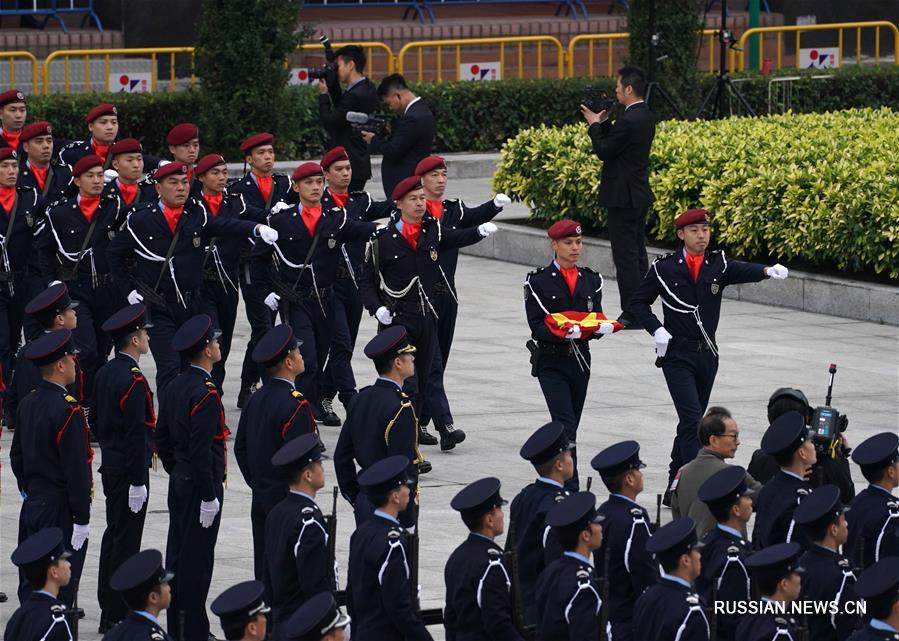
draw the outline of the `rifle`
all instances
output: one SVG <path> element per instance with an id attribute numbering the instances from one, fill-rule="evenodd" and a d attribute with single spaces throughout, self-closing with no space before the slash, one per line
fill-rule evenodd
<path id="1" fill-rule="evenodd" d="M 331 514 L 325 516 L 325 520 L 327 533 L 327 550 L 328 566 L 332 573 L 332 577 L 335 591 L 339 586 L 336 565 L 336 542 L 337 520 L 337 505 L 339 489 L 336 485 L 333 489 L 333 501 Z"/>
<path id="2" fill-rule="evenodd" d="M 506 542 L 506 547 L 503 556 L 509 571 L 510 581 L 510 595 L 512 607 L 512 623 L 521 636 L 528 641 L 535 637 L 535 626 L 525 625 L 523 618 L 523 608 L 517 552 L 515 547 L 514 522 L 510 524 Z"/>
<path id="3" fill-rule="evenodd" d="M 609 636 L 607 632 L 609 611 L 610 585 L 609 571 L 610 553 L 611 545 L 606 545 L 603 562 L 603 575 L 600 579 L 600 590 L 602 602 L 599 617 L 599 630 L 600 640 L 607 640 Z"/>
<path id="4" fill-rule="evenodd" d="M 656 517 L 653 529 L 653 532 L 657 532 L 660 527 L 661 509 L 663 499 L 662 494 L 657 494 L 657 504 Z"/>
<path id="5" fill-rule="evenodd" d="M 165 300 L 157 291 L 141 281 L 134 281 L 136 291 L 143 297 L 145 303 L 163 307 L 167 304 Z"/>
<path id="6" fill-rule="evenodd" d="M 587 478 L 586 485 L 586 491 L 589 492 L 591 491 L 593 480 L 592 476 L 591 476 Z"/>

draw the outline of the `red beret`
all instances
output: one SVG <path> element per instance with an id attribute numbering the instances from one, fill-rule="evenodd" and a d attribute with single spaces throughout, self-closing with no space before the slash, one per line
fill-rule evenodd
<path id="1" fill-rule="evenodd" d="M 568 219 L 558 221 L 550 226 L 547 232 L 548 235 L 551 239 L 556 240 L 573 236 L 580 236 L 582 232 L 581 224 L 576 221 Z"/>
<path id="2" fill-rule="evenodd" d="M 171 129 L 166 138 L 166 143 L 170 145 L 179 145 L 188 143 L 191 140 L 198 138 L 199 130 L 196 124 L 190 123 L 181 123 Z"/>
<path id="3" fill-rule="evenodd" d="M 94 154 L 90 154 L 83 157 L 74 164 L 72 171 L 72 175 L 76 177 L 95 167 L 103 167 L 105 161 L 98 155 Z"/>
<path id="4" fill-rule="evenodd" d="M 446 169 L 446 164 L 444 158 L 434 155 L 422 159 L 415 167 L 415 175 L 420 177 L 427 173 L 436 169 Z"/>
<path id="5" fill-rule="evenodd" d="M 691 224 L 709 224 L 709 214 L 707 210 L 703 209 L 691 209 L 685 211 L 676 218 L 675 223 L 677 230 Z"/>
<path id="6" fill-rule="evenodd" d="M 22 131 L 20 139 L 21 142 L 25 142 L 39 136 L 52 135 L 52 127 L 50 123 L 46 121 L 39 121 L 27 125 Z"/>
<path id="7" fill-rule="evenodd" d="M 0 94 L 0 107 L 19 102 L 25 102 L 25 97 L 24 93 L 17 89 L 12 89 Z"/>
<path id="8" fill-rule="evenodd" d="M 392 200 L 397 201 L 401 199 L 410 192 L 422 188 L 421 178 L 417 176 L 410 176 L 400 181 L 394 188 L 391 195 Z"/>
<path id="9" fill-rule="evenodd" d="M 323 171 L 321 165 L 314 162 L 307 162 L 298 166 L 294 171 L 292 175 L 292 181 L 297 182 L 311 176 L 323 176 Z"/>
<path id="10" fill-rule="evenodd" d="M 4 147 L 0 149 L 0 162 L 9 159 L 17 159 L 17 154 L 15 149 L 11 147 Z"/>
<path id="11" fill-rule="evenodd" d="M 264 132 L 249 136 L 240 144 L 240 151 L 246 153 L 258 146 L 265 145 L 269 145 L 273 143 L 274 137 L 271 133 Z"/>
<path id="12" fill-rule="evenodd" d="M 199 175 L 216 166 L 226 164 L 225 158 L 218 154 L 207 154 L 200 159 L 195 168 L 195 174 Z"/>
<path id="13" fill-rule="evenodd" d="M 85 122 L 90 123 L 103 116 L 117 116 L 117 110 L 115 105 L 108 103 L 103 103 L 98 105 L 97 105 L 90 110 L 85 117 Z"/>
<path id="14" fill-rule="evenodd" d="M 321 160 L 320 165 L 323 170 L 326 170 L 335 162 L 343 160 L 349 160 L 349 156 L 344 146 L 336 146 L 325 153 Z"/>
<path id="15" fill-rule="evenodd" d="M 176 162 L 170 162 L 158 168 L 153 175 L 154 180 L 159 181 L 167 177 L 175 175 L 187 175 L 188 171 L 187 166 L 183 163 L 175 161 Z"/>
<path id="16" fill-rule="evenodd" d="M 131 153 L 142 153 L 142 148 L 140 142 L 134 138 L 127 138 L 120 140 L 113 144 L 110 149 L 110 153 L 113 157 L 120 154 Z"/>

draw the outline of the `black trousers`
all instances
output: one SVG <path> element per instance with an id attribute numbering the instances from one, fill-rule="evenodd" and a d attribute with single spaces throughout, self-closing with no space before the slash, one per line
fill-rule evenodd
<path id="1" fill-rule="evenodd" d="M 84 377 L 84 405 L 90 407 L 94 406 L 93 399 L 94 379 L 96 372 L 106 361 L 112 346 L 111 336 L 102 330 L 102 325 L 109 317 L 127 304 L 126 300 L 122 298 L 117 288 L 111 282 L 94 287 L 88 282 L 73 281 L 68 283 L 71 299 L 79 301 L 75 311 L 78 320 L 77 326 L 73 332 L 75 344 L 80 351 L 78 357 Z"/>
<path id="2" fill-rule="evenodd" d="M 631 209 L 608 208 L 607 226 L 616 273 L 622 311 L 626 311 L 631 295 L 637 289 L 648 269 L 648 261 L 645 245 L 645 229 L 647 208 Z"/>
<path id="3" fill-rule="evenodd" d="M 265 291 L 252 281 L 249 272 L 249 262 L 241 262 L 240 271 L 240 283 L 241 295 L 244 301 L 245 312 L 252 331 L 245 353 L 241 374 L 241 387 L 248 387 L 260 381 L 264 373 L 262 366 L 252 361 L 252 352 L 256 344 L 274 324 L 275 313 L 270 310 L 264 303 L 265 297 L 271 292 Z"/>
<path id="4" fill-rule="evenodd" d="M 306 299 L 298 303 L 281 301 L 281 320 L 291 326 L 295 337 L 303 341 L 300 350 L 303 358 L 305 369 L 296 379 L 296 386 L 310 404 L 316 414 L 321 411 L 320 390 L 321 374 L 327 361 L 330 346 L 333 311 L 331 296 L 329 290 L 320 301 L 316 299 Z"/>
<path id="5" fill-rule="evenodd" d="M 24 309 L 28 301 L 28 297 L 31 292 L 27 275 L 24 271 L 16 273 L 12 282 L 0 282 L 0 363 L 2 380 L 6 385 L 10 381 L 16 353 L 19 345 L 22 332 L 24 316 Z"/>
<path id="6" fill-rule="evenodd" d="M 106 528 L 102 536 L 99 560 L 97 597 L 103 616 L 111 622 L 122 621 L 128 614 L 130 609 L 125 603 L 120 594 L 109 587 L 110 578 L 120 565 L 133 555 L 140 551 L 141 543 L 147 508 L 146 501 L 139 513 L 132 512 L 128 505 L 128 495 L 130 484 L 125 468 L 101 466 L 100 470 L 106 507 Z"/>
<path id="7" fill-rule="evenodd" d="M 426 426 L 432 418 L 436 426 L 450 425 L 454 422 L 444 385 L 444 374 L 452 346 L 458 312 L 458 305 L 452 294 L 448 290 L 442 289 L 431 301 L 438 315 L 437 326 L 437 348 L 433 357 L 425 396 L 426 400 L 421 417 L 421 424 Z"/>
<path id="8" fill-rule="evenodd" d="M 170 382 L 180 373 L 185 365 L 186 361 L 172 346 L 173 337 L 182 324 L 194 316 L 203 312 L 203 305 L 198 292 L 186 292 L 185 297 L 186 306 L 175 300 L 168 301 L 166 306 L 154 305 L 148 305 L 148 315 L 153 326 L 148 329 L 149 339 L 149 346 L 157 369 L 156 378 L 156 393 L 161 396 L 163 389 Z"/>
<path id="9" fill-rule="evenodd" d="M 351 279 L 337 278 L 333 288 L 333 319 L 330 352 L 327 363 L 321 378 L 321 393 L 323 398 L 333 398 L 337 396 L 345 408 L 356 393 L 356 383 L 352 366 L 352 359 L 363 310 L 360 293 Z"/>
<path id="10" fill-rule="evenodd" d="M 205 311 L 212 319 L 215 327 L 221 330 L 220 344 L 222 357 L 220 361 L 214 364 L 211 375 L 221 394 L 225 377 L 225 366 L 230 352 L 237 315 L 237 309 L 239 297 L 238 292 L 228 283 L 223 284 L 220 280 L 211 281 L 205 280 L 202 289 L 202 298 Z M 238 281 L 236 272 L 231 275 L 231 281 L 237 286 Z"/>
<path id="11" fill-rule="evenodd" d="M 261 581 L 263 576 L 265 545 L 265 524 L 268 514 L 278 502 L 267 502 L 254 497 L 251 502 L 251 522 L 253 546 L 254 572 L 255 579 Z"/>
<path id="12" fill-rule="evenodd" d="M 437 322 L 432 313 L 425 315 L 417 311 L 401 309 L 395 310 L 396 314 L 393 320 L 393 325 L 401 325 L 406 328 L 409 342 L 416 347 L 415 358 L 415 376 L 407 379 L 404 385 L 404 390 L 411 397 L 418 416 L 422 415 L 424 400 L 424 393 L 427 388 L 433 358 L 437 345 Z M 379 324 L 379 331 L 383 330 L 386 326 Z"/>

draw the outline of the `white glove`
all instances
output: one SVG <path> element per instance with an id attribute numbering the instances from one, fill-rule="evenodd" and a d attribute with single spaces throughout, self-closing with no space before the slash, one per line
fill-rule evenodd
<path id="1" fill-rule="evenodd" d="M 132 290 L 127 296 L 127 300 L 131 305 L 141 303 L 144 299 L 142 295 L 137 292 L 136 290 Z"/>
<path id="2" fill-rule="evenodd" d="M 214 520 L 220 509 L 220 503 L 217 498 L 210 501 L 201 501 L 200 507 L 199 520 L 200 523 L 203 528 L 208 528 L 212 526 Z"/>
<path id="3" fill-rule="evenodd" d="M 273 311 L 277 311 L 279 306 L 280 297 L 278 294 L 271 292 L 273 293 L 268 294 L 264 300 L 265 305 Z"/>
<path id="4" fill-rule="evenodd" d="M 104 183 L 108 183 L 120 177 L 117 171 L 113 169 L 106 169 L 104 172 Z"/>
<path id="5" fill-rule="evenodd" d="M 504 207 L 512 202 L 510 197 L 503 193 L 498 193 L 493 200 L 494 207 L 500 208 Z"/>
<path id="6" fill-rule="evenodd" d="M 265 243 L 269 244 L 273 244 L 277 241 L 279 236 L 277 231 L 270 227 L 266 225 L 259 225 L 257 228 L 257 232 L 259 236 Z"/>
<path id="7" fill-rule="evenodd" d="M 662 326 L 657 329 L 653 334 L 656 353 L 658 357 L 664 357 L 667 351 L 669 342 L 673 336 Z"/>
<path id="8" fill-rule="evenodd" d="M 614 333 L 614 324 L 611 322 L 604 322 L 606 323 L 601 323 L 598 329 L 598 333 L 602 335 L 608 335 Z"/>
<path id="9" fill-rule="evenodd" d="M 785 280 L 788 276 L 788 269 L 784 266 L 778 263 L 773 266 L 767 268 L 767 273 L 768 277 L 778 280 Z"/>
<path id="10" fill-rule="evenodd" d="M 74 551 L 79 551 L 90 536 L 90 525 L 88 524 L 81 525 L 77 524 L 73 524 L 73 531 L 71 541 L 71 545 Z"/>
<path id="11" fill-rule="evenodd" d="M 281 211 L 289 208 L 290 206 L 289 204 L 283 201 L 279 201 L 272 206 L 271 210 L 270 210 L 273 215 Z"/>
<path id="12" fill-rule="evenodd" d="M 487 237 L 494 233 L 496 233 L 498 229 L 496 225 L 492 222 L 488 222 L 482 224 L 478 226 L 477 230 L 482 237 Z"/>
<path id="13" fill-rule="evenodd" d="M 128 500 L 129 509 L 134 513 L 139 513 L 148 497 L 148 490 L 146 485 L 134 486 L 136 485 L 129 485 Z"/>
<path id="14" fill-rule="evenodd" d="M 48 287 L 51 287 L 57 284 L 62 284 L 62 281 L 58 280 L 55 280 L 50 283 L 49 283 Z"/>
<path id="15" fill-rule="evenodd" d="M 582 335 L 581 327 L 578 325 L 574 325 L 569 328 L 567 334 L 567 338 L 572 339 L 581 339 Z"/>
<path id="16" fill-rule="evenodd" d="M 394 316 L 389 309 L 384 306 L 377 308 L 375 315 L 376 319 L 383 325 L 390 325 L 392 322 Z"/>

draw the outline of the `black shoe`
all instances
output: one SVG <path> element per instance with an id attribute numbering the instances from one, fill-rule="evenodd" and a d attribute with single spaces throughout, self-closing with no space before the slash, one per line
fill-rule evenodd
<path id="1" fill-rule="evenodd" d="M 243 409 L 244 406 L 249 397 L 256 391 L 256 384 L 255 383 L 248 385 L 242 385 L 238 395 L 236 405 L 238 409 Z"/>
<path id="2" fill-rule="evenodd" d="M 672 493 L 670 489 L 667 489 L 664 494 L 662 501 L 662 505 L 669 508 L 671 507 L 671 499 Z"/>
<path id="3" fill-rule="evenodd" d="M 439 442 L 437 437 L 432 434 L 428 432 L 425 426 L 419 426 L 419 445 L 435 445 Z"/>
<path id="4" fill-rule="evenodd" d="M 433 468 L 431 463 L 427 460 L 423 460 L 417 464 L 418 470 L 419 475 L 427 474 L 427 473 L 431 472 Z"/>
<path id="5" fill-rule="evenodd" d="M 465 440 L 466 436 L 463 430 L 454 428 L 453 424 L 448 424 L 444 426 L 437 427 L 437 430 L 440 435 L 440 445 L 441 451 L 447 451 L 453 449 L 455 445 L 461 443 Z"/>
<path id="6" fill-rule="evenodd" d="M 6 593 L 2 592 L 0 592 L 0 603 L 6 602 L 8 599 Z"/>
<path id="7" fill-rule="evenodd" d="M 105 634 L 111 630 L 116 624 L 111 621 L 103 615 L 101 615 L 98 630 L 98 634 Z"/>
<path id="8" fill-rule="evenodd" d="M 340 417 L 333 411 L 333 399 L 329 398 L 322 398 L 322 408 L 323 410 L 320 421 L 323 425 L 331 427 L 339 427 L 342 423 Z"/>

